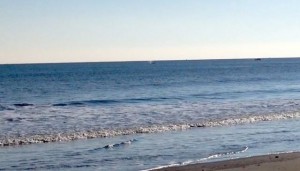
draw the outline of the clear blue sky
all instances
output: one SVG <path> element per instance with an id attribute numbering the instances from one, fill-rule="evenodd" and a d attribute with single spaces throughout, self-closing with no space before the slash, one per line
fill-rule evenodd
<path id="1" fill-rule="evenodd" d="M 240 58 L 300 56 L 300 1 L 296 0 L 173 0 L 36 0 L 0 0 L 0 63 L 66 62 L 95 61 L 159 60 L 174 59 L 200 59 L 223 58 Z"/>

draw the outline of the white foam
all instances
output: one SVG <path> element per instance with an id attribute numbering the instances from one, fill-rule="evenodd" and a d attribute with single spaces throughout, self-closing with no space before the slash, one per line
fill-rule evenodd
<path id="1" fill-rule="evenodd" d="M 205 161 L 211 159 L 219 158 L 223 156 L 230 155 L 232 155 L 246 152 L 249 148 L 246 146 L 243 150 L 239 151 L 235 151 L 224 153 L 220 153 L 208 156 L 208 157 L 200 159 L 199 161 L 198 159 L 198 162 Z"/>
<path id="2" fill-rule="evenodd" d="M 160 169 L 171 167 L 177 166 L 181 166 L 195 163 L 200 163 L 207 160 L 215 158 L 217 158 L 221 157 L 225 155 L 232 155 L 242 153 L 247 151 L 248 149 L 247 145 L 243 150 L 239 151 L 234 151 L 225 153 L 215 154 L 208 157 L 197 160 L 189 160 L 179 163 L 175 163 L 167 165 L 161 166 L 156 167 L 154 168 L 143 170 L 144 171 L 150 171 Z"/>
<path id="3" fill-rule="evenodd" d="M 201 122 L 197 123 L 169 124 L 165 125 L 155 125 L 143 127 L 111 130 L 107 130 L 85 131 L 66 133 L 49 135 L 36 135 L 24 137 L 7 137 L 0 140 L 0 146 L 8 146 L 29 144 L 38 143 L 44 143 L 64 141 L 69 141 L 81 139 L 86 139 L 106 137 L 110 137 L 123 135 L 138 134 L 157 133 L 161 132 L 170 131 L 184 130 L 193 128 L 198 127 L 213 127 L 233 125 L 244 124 L 248 124 L 263 121 L 281 120 L 285 119 L 300 118 L 300 112 L 296 112 L 292 113 L 287 113 L 268 115 L 262 115 L 252 116 L 237 118 L 226 118 L 222 120 L 206 121 Z"/>
<path id="4" fill-rule="evenodd" d="M 160 169 L 171 167 L 178 166 L 180 166 L 180 164 L 176 163 L 167 165 L 161 166 L 159 166 L 154 168 L 142 170 L 140 171 L 150 171 Z"/>

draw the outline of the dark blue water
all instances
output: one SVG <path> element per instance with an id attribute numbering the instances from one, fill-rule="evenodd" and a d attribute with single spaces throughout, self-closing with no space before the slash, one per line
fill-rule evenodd
<path id="1" fill-rule="evenodd" d="M 298 92 L 299 71 L 300 59 L 267 59 L 262 61 L 246 60 L 184 61 L 179 61 L 157 62 L 151 65 L 146 62 L 104 63 L 52 64 L 14 65 L 3 65 L 0 67 L 1 89 L 1 101 L 3 105 L 7 105 L 27 103 L 37 105 L 64 103 L 72 105 L 72 102 L 84 103 L 84 105 L 121 103 L 126 104 L 165 101 L 171 101 L 172 102 L 186 100 L 206 101 L 217 100 L 258 99 L 267 99 L 274 98 L 274 95 L 283 98 Z M 248 97 L 242 96 L 243 93 L 247 93 Z"/>
<path id="2" fill-rule="evenodd" d="M 300 116 L 300 59 L 265 59 L 258 61 L 250 60 L 218 60 L 196 61 L 158 61 L 152 64 L 144 62 L 96 63 L 3 65 L 0 66 L 0 146 L 12 146 L 18 144 L 29 144 L 47 142 L 65 141 L 90 138 L 113 136 L 119 135 L 112 144 L 137 144 L 142 141 L 131 141 L 137 136 L 146 136 L 145 143 L 150 143 L 152 134 L 139 134 L 144 133 L 168 134 L 169 138 L 174 139 L 174 134 L 160 132 L 188 129 L 196 127 L 225 127 L 229 129 L 227 125 L 237 125 L 245 124 L 253 125 L 258 122 L 267 121 L 274 123 L 280 120 L 297 120 Z M 163 163 L 157 163 L 149 159 L 149 163 L 145 163 L 140 167 L 130 167 L 125 163 L 100 166 L 106 168 L 117 167 L 112 170 L 122 170 L 125 166 L 128 170 L 145 169 L 157 166 L 170 164 L 175 155 L 171 154 L 153 154 L 156 162 L 158 157 L 162 158 Z M 210 153 L 243 151 L 247 145 L 243 144 L 236 149 L 226 148 L 220 149 L 209 148 L 206 156 L 190 157 L 192 161 L 202 158 L 208 157 Z M 189 161 L 189 157 L 179 157 L 175 163 Z M 114 164 L 119 154 L 111 154 L 110 159 Z M 180 137 L 194 134 L 189 131 L 180 132 Z M 100 161 L 92 162 L 94 169 Z M 123 135 L 130 135 L 129 139 L 122 139 Z M 198 145 L 192 144 L 191 152 Z M 26 145 L 18 148 L 33 148 Z M 35 166 L 41 169 L 48 169 L 43 166 Z M 164 144 L 163 148 L 168 148 L 168 144 Z M 145 157 L 143 152 L 140 157 Z M 134 161 L 139 157 L 135 156 Z M 105 141 L 101 146 L 105 146 Z"/>

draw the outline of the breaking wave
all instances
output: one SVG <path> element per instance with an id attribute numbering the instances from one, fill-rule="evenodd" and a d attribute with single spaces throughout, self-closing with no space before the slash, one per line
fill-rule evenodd
<path id="1" fill-rule="evenodd" d="M 6 137 L 0 139 L 0 146 L 10 146 L 30 144 L 39 143 L 44 143 L 64 141 L 69 141 L 81 139 L 86 139 L 108 137 L 119 136 L 124 135 L 139 134 L 156 133 L 168 131 L 186 130 L 188 129 L 200 127 L 211 127 L 226 126 L 244 124 L 248 124 L 263 121 L 281 120 L 286 119 L 296 118 L 300 118 L 300 112 L 296 112 L 292 113 L 288 113 L 269 115 L 264 115 L 252 116 L 237 118 L 229 118 L 221 120 L 203 121 L 204 122 L 192 123 L 171 124 L 161 125 L 155 125 L 143 127 L 139 127 L 120 129 L 111 130 L 107 129 L 93 130 L 83 131 L 67 133 L 63 133 L 47 135 L 37 135 L 22 137 Z"/>

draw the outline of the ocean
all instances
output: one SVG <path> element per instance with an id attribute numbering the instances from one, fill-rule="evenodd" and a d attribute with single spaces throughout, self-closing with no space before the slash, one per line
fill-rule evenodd
<path id="1" fill-rule="evenodd" d="M 160 167 L 212 161 L 274 153 L 299 151 L 300 133 L 300 58 L 287 58 L 285 59 L 269 59 L 255 60 L 251 59 L 235 60 L 164 61 L 146 62 L 77 63 L 47 64 L 0 65 L 0 170 L 147 170 Z"/>

